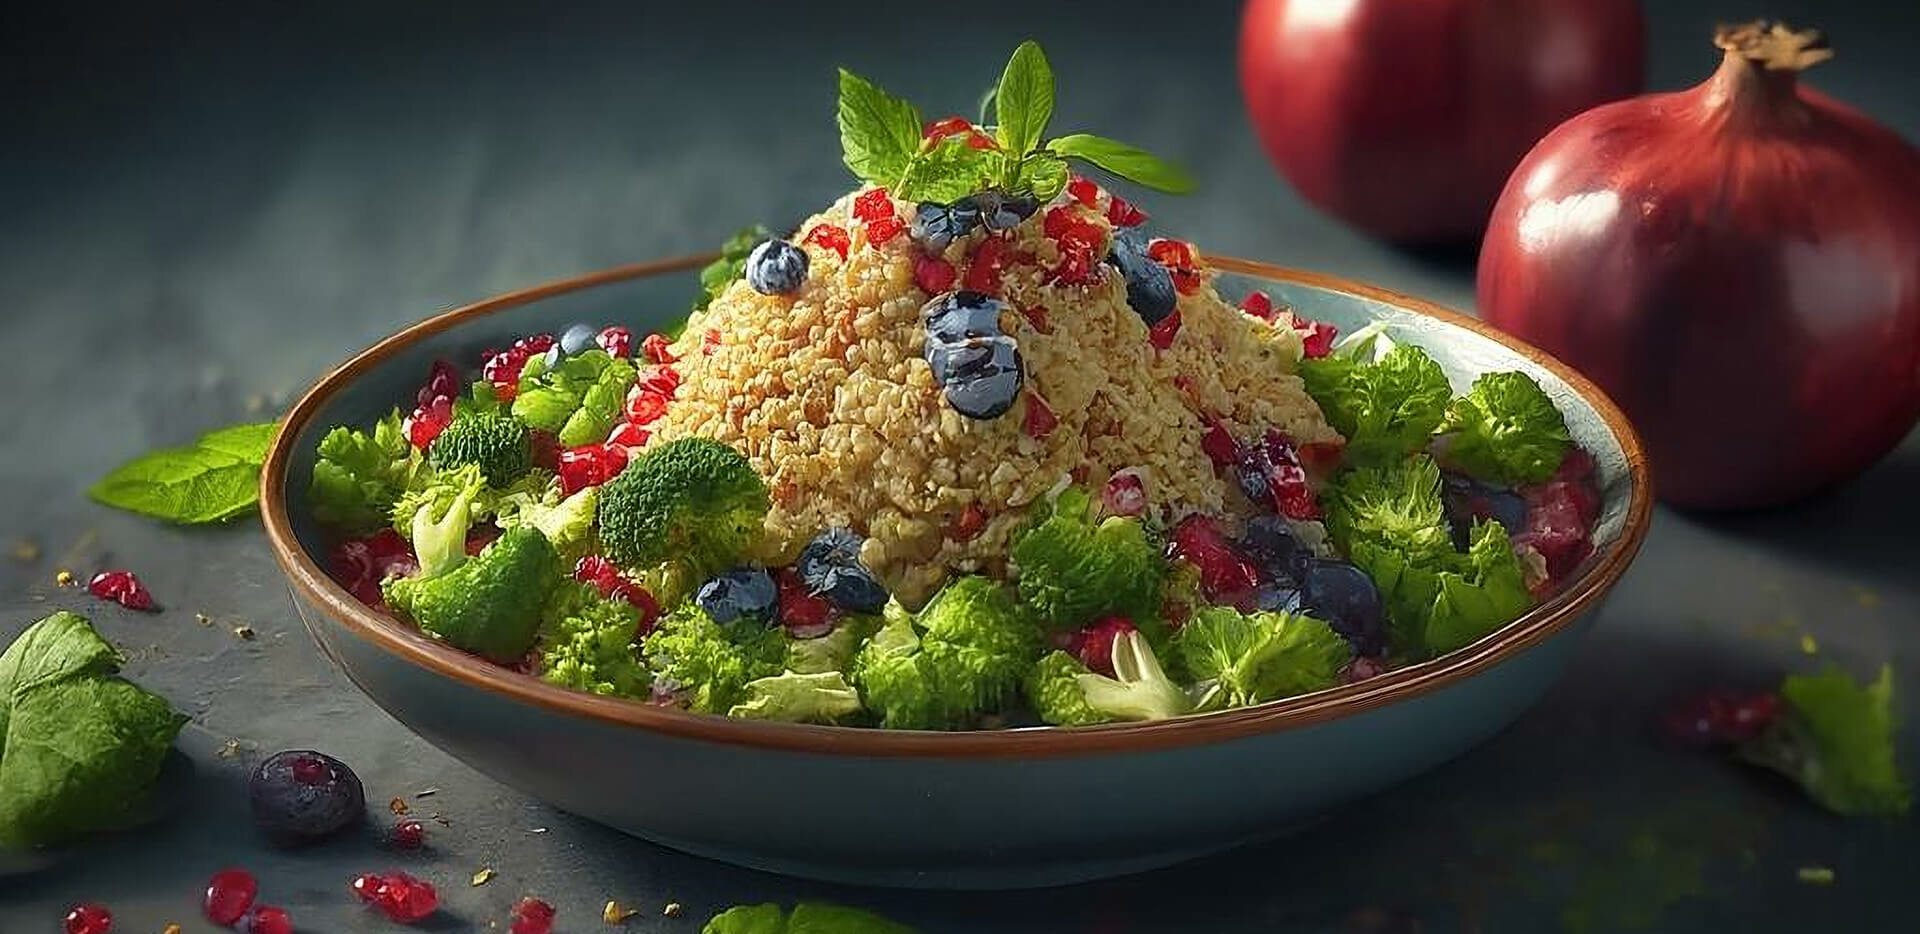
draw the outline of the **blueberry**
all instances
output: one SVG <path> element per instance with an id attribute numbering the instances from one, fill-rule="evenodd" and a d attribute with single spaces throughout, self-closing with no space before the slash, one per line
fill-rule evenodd
<path id="1" fill-rule="evenodd" d="M 1137 229 L 1128 228 L 1115 231 L 1107 261 L 1121 272 L 1125 280 L 1129 304 L 1149 326 L 1159 323 L 1174 311 L 1177 297 L 1170 275 L 1165 267 L 1147 255 L 1145 244 Z"/>
<path id="2" fill-rule="evenodd" d="M 1377 656 L 1386 649 L 1386 627 L 1384 607 L 1379 589 L 1366 574 L 1353 565 L 1338 560 L 1312 559 L 1302 580 L 1302 604 L 1311 615 L 1324 620 L 1350 643 L 1358 655 Z"/>
<path id="3" fill-rule="evenodd" d="M 1010 195 L 990 189 L 957 201 L 955 206 L 964 206 L 977 210 L 983 225 L 990 230 L 1006 230 L 1017 226 L 1037 211 L 1039 205 L 1037 199 L 1030 195 Z"/>
<path id="4" fill-rule="evenodd" d="M 567 328 L 559 338 L 558 345 L 564 354 L 571 356 L 579 354 L 596 347 L 599 330 L 585 323 L 576 323 Z"/>
<path id="5" fill-rule="evenodd" d="M 806 278 L 809 258 L 804 251 L 784 240 L 772 239 L 759 244 L 749 254 L 746 267 L 746 278 L 751 287 L 760 293 L 770 295 L 791 293 L 799 288 Z"/>
<path id="6" fill-rule="evenodd" d="M 1479 481 L 1460 473 L 1445 471 L 1443 475 L 1443 500 L 1452 538 L 1456 546 L 1464 550 L 1471 542 L 1471 529 L 1476 520 L 1491 519 L 1499 521 L 1509 534 L 1518 533 L 1526 527 L 1527 509 L 1524 499 L 1510 489 Z"/>
<path id="7" fill-rule="evenodd" d="M 1253 597 L 1256 608 L 1263 611 L 1293 613 L 1302 613 L 1302 596 L 1299 590 L 1285 582 L 1270 582 L 1262 583 L 1256 590 Z"/>
<path id="8" fill-rule="evenodd" d="M 964 200 L 950 205 L 930 202 L 919 204 L 909 231 L 910 237 L 933 254 L 943 251 L 955 240 L 965 236 L 982 222 L 978 208 Z"/>
<path id="9" fill-rule="evenodd" d="M 1024 364 L 1013 339 L 1002 336 L 988 338 L 975 338 L 959 343 L 930 346 L 929 359 L 935 378 L 945 386 L 945 394 L 949 405 L 962 415 L 974 419 L 996 418 L 1011 408 L 1024 383 Z"/>
<path id="10" fill-rule="evenodd" d="M 1263 578 L 1296 586 L 1304 577 L 1313 559 L 1312 550 L 1299 541 L 1291 525 L 1283 518 L 1276 516 L 1259 516 L 1250 521 L 1237 549 L 1257 564 Z"/>
<path id="11" fill-rule="evenodd" d="M 964 290 L 937 296 L 923 306 L 922 316 L 928 335 L 929 345 L 958 343 L 970 338 L 996 337 L 1001 334 L 999 314 L 1008 308 L 1005 302 L 981 292 Z"/>
<path id="12" fill-rule="evenodd" d="M 887 591 L 860 562 L 859 553 L 864 540 L 850 529 L 835 527 L 822 532 L 803 549 L 796 563 L 796 571 L 812 593 L 822 596 L 839 608 L 850 613 L 878 613 L 890 599 Z"/>
<path id="13" fill-rule="evenodd" d="M 545 371 L 551 372 L 557 369 L 565 359 L 567 354 L 557 342 L 545 352 L 543 361 Z"/>
<path id="14" fill-rule="evenodd" d="M 715 622 L 725 623 L 741 618 L 771 623 L 774 619 L 777 602 L 777 588 L 772 578 L 764 568 L 750 564 L 725 572 L 702 584 L 696 595 L 696 602 Z"/>
<path id="15" fill-rule="evenodd" d="M 248 781 L 248 796 L 255 822 L 272 840 L 283 845 L 295 845 L 323 839 L 365 818 L 365 801 L 362 783 L 349 767 L 337 759 L 312 750 L 291 750 L 277 753 L 258 765 Z"/>

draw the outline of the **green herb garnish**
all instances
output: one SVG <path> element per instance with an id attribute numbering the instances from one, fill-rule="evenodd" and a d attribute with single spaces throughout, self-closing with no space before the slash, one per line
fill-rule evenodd
<path id="1" fill-rule="evenodd" d="M 101 504 L 184 525 L 225 521 L 250 511 L 257 503 L 260 467 L 277 426 L 273 423 L 235 425 L 208 433 L 191 445 L 150 452 L 118 467 L 90 488 L 89 495 Z"/>
<path id="2" fill-rule="evenodd" d="M 1851 816 L 1902 816 L 1911 809 L 1913 792 L 1898 766 L 1895 742 L 1897 721 L 1893 699 L 1892 666 L 1884 664 L 1876 680 L 1862 685 L 1835 666 L 1814 675 L 1788 675 L 1779 692 L 1786 709 L 1763 734 L 1739 747 L 1742 760 L 1773 769 L 1798 783 L 1812 799 L 1835 813 Z"/>
<path id="3" fill-rule="evenodd" d="M 960 139 L 928 140 L 922 137 L 923 119 L 917 108 L 860 76 L 841 69 L 837 115 L 845 162 L 855 175 L 870 184 L 887 187 L 895 197 L 907 200 L 949 201 L 993 186 L 1013 194 L 1028 193 L 1044 201 L 1056 195 L 1068 181 L 1068 160 L 1081 160 L 1107 173 L 1158 190 L 1178 194 L 1192 191 L 1193 182 L 1183 169 L 1130 145 L 1090 134 L 1073 134 L 1042 142 L 1055 104 L 1055 78 L 1040 46 L 1029 39 L 1015 50 L 998 83 L 979 103 L 983 124 L 991 111 L 998 124 L 990 128 L 999 147 L 974 149 Z"/>

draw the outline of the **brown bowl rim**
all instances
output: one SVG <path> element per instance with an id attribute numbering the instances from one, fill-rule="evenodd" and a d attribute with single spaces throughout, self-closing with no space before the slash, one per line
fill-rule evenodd
<path id="1" fill-rule="evenodd" d="M 707 254 L 620 266 L 506 293 L 432 316 L 374 344 L 321 377 L 284 417 L 265 459 L 261 479 L 261 514 L 273 553 L 297 597 L 330 616 L 346 630 L 410 664 L 475 688 L 552 712 L 692 740 L 803 753 L 887 757 L 1042 757 L 1150 751 L 1218 742 L 1323 723 L 1431 692 L 1474 676 L 1559 632 L 1597 604 L 1636 556 L 1651 523 L 1652 491 L 1642 442 L 1618 407 L 1594 383 L 1544 352 L 1471 317 L 1432 302 L 1336 276 L 1228 257 L 1209 257 L 1210 265 L 1226 271 L 1345 293 L 1398 307 L 1488 337 L 1564 379 L 1601 417 L 1624 451 L 1632 487 L 1622 533 L 1593 565 L 1555 597 L 1465 649 L 1364 681 L 1256 706 L 1160 721 L 1071 728 L 1038 727 L 966 732 L 925 732 L 766 722 L 695 713 L 569 690 L 499 667 L 434 640 L 360 603 L 333 580 L 293 536 L 286 488 L 293 441 L 338 392 L 372 368 L 420 340 L 497 311 L 588 288 L 696 268 L 713 259 Z"/>

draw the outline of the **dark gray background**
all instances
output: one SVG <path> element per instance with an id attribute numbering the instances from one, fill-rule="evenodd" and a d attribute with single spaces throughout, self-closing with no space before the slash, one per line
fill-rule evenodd
<path id="1" fill-rule="evenodd" d="M 0 885 L 0 931 L 50 932 L 73 899 L 108 902 L 125 932 L 207 931 L 194 894 L 215 868 L 248 865 L 303 931 L 388 931 L 343 889 L 353 871 L 402 864 L 441 884 L 450 929 L 486 929 L 523 892 L 552 900 L 564 931 L 594 931 L 608 897 L 649 908 L 629 930 L 691 932 L 716 908 L 743 901 L 828 897 L 883 909 L 936 934 L 967 932 L 1332 931 L 1885 930 L 1900 915 L 1920 842 L 1911 823 L 1844 822 L 1819 813 L 1782 786 L 1702 756 L 1662 749 L 1645 725 L 1667 696 L 1712 684 L 1762 685 L 1814 663 L 1800 644 L 1863 672 L 1885 660 L 1912 674 L 1920 596 L 1913 581 L 1920 448 L 1913 442 L 1852 486 L 1789 510 L 1709 521 L 1665 512 L 1568 679 L 1519 724 L 1462 760 L 1286 841 L 1131 880 L 1024 894 L 957 895 L 866 891 L 799 883 L 677 855 L 567 817 L 477 776 L 401 730 L 328 668 L 302 631 L 256 529 L 172 530 L 88 504 L 83 487 L 118 460 L 275 407 L 350 352 L 434 311 L 516 286 L 627 261 L 701 250 L 744 222 L 794 220 L 848 187 L 832 131 L 832 65 L 842 62 L 937 110 L 966 111 L 1019 37 L 1039 37 L 1062 77 L 1058 127 L 1103 130 L 1187 162 L 1206 187 L 1191 199 L 1148 198 L 1157 222 L 1216 251 L 1351 275 L 1468 308 L 1472 272 L 1456 258 L 1411 255 L 1375 244 L 1304 208 L 1270 170 L 1243 121 L 1234 73 L 1235 4 L 1110 2 L 1097 4 L 831 4 L 684 4 L 661 10 L 507 7 L 229 4 L 219 11 L 0 12 L 0 435 L 0 539 L 38 542 L 37 561 L 0 557 L 0 638 L 59 605 L 81 609 L 136 657 L 129 671 L 195 717 L 182 742 L 205 777 L 176 822 L 84 852 L 67 868 Z M 1706 35 L 1715 20 L 1770 12 L 1828 26 L 1840 51 L 1814 81 L 1914 137 L 1920 117 L 1907 47 L 1917 18 L 1860 3 L 1659 2 L 1652 6 L 1653 88 L 1697 81 L 1716 61 Z M 326 749 L 355 764 L 376 801 L 437 787 L 416 809 L 446 816 L 426 854 L 395 858 L 358 839 L 295 855 L 264 851 L 251 836 L 240 788 L 247 761 L 298 745 Z M 170 612 L 134 615 L 51 586 L 59 565 L 84 573 L 109 563 L 137 568 Z M 1833 867 L 1832 887 L 1797 884 L 1799 866 Z M 500 873 L 481 889 L 465 882 L 482 865 Z M 668 898 L 688 906 L 678 920 L 656 914 Z M 806 788 L 766 788 L 806 807 Z M 243 620 L 259 633 L 250 643 L 229 634 Z"/>

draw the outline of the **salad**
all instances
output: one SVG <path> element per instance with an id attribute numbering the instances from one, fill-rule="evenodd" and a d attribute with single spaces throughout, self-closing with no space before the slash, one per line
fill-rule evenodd
<path id="1" fill-rule="evenodd" d="M 1180 169 L 1126 144 L 1085 133 L 1048 138 L 1054 78 L 1035 44 L 1015 52 L 981 118 L 925 119 L 914 106 L 843 70 L 838 114 L 846 162 L 863 184 L 789 232 L 744 234 L 702 275 L 703 293 L 682 328 L 641 337 L 620 324 L 582 323 L 525 337 L 476 361 L 436 361 L 414 399 L 374 425 L 336 427 L 322 439 L 308 502 L 333 536 L 332 573 L 361 600 L 457 648 L 561 686 L 716 715 L 905 729 L 963 729 L 1140 721 L 1253 705 L 1361 679 L 1461 648 L 1513 621 L 1569 576 L 1588 554 L 1600 504 L 1591 457 L 1573 444 L 1559 410 L 1526 374 L 1490 373 L 1457 394 L 1435 360 L 1376 325 L 1343 338 L 1257 292 L 1229 300 L 1198 248 L 1154 233 L 1146 212 L 1080 171 L 1085 167 L 1175 194 L 1191 186 Z"/>

